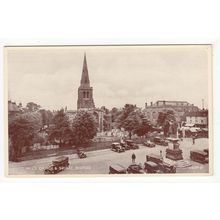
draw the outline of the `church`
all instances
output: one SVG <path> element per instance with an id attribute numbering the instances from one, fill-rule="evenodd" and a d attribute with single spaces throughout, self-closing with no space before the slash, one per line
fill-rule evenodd
<path id="1" fill-rule="evenodd" d="M 78 95 L 77 106 L 77 110 L 91 110 L 95 109 L 95 106 L 93 96 L 93 89 L 94 88 L 90 87 L 90 83 L 88 71 L 86 56 L 86 54 L 84 54 L 84 58 L 83 65 L 82 74 L 79 88 L 78 89 Z"/>
<path id="2" fill-rule="evenodd" d="M 104 118 L 105 112 L 101 109 L 95 107 L 95 104 L 93 96 L 93 87 L 90 86 L 89 74 L 88 69 L 86 55 L 85 53 L 84 56 L 82 72 L 80 83 L 80 85 L 78 89 L 77 111 L 73 111 L 65 109 L 66 114 L 71 122 L 75 117 L 78 111 L 87 111 L 94 115 L 97 120 L 98 124 L 98 132 L 100 132 L 100 133 L 104 131 Z M 109 130 L 111 127 L 111 125 L 109 125 Z"/>

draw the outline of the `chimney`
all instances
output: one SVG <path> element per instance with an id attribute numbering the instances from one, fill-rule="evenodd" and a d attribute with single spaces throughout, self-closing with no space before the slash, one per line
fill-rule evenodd
<path id="1" fill-rule="evenodd" d="M 145 108 L 147 108 L 147 101 L 145 104 Z"/>

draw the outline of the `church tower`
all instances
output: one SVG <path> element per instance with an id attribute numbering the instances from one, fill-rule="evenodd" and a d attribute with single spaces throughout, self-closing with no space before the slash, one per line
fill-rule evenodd
<path id="1" fill-rule="evenodd" d="M 86 58 L 86 54 L 84 54 L 84 58 L 83 65 L 82 73 L 80 85 L 78 89 L 78 95 L 77 106 L 77 110 L 83 109 L 85 110 L 90 109 L 94 109 L 95 107 L 94 101 L 93 98 L 93 89 L 94 88 L 90 87 L 90 84 L 88 70 Z"/>

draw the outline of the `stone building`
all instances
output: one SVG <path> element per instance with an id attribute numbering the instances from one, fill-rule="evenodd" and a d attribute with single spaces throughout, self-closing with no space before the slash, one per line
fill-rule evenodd
<path id="1" fill-rule="evenodd" d="M 20 108 L 21 104 L 17 105 L 16 102 L 12 102 L 11 100 L 8 100 L 8 112 L 9 118 L 11 116 L 15 116 L 21 113 L 21 109 Z"/>
<path id="2" fill-rule="evenodd" d="M 82 71 L 81 79 L 79 88 L 78 89 L 78 95 L 77 106 L 77 110 L 69 110 L 65 109 L 66 114 L 71 122 L 72 121 L 73 121 L 78 111 L 87 111 L 94 115 L 97 120 L 98 124 L 98 131 L 101 132 L 103 131 L 104 126 L 103 121 L 104 123 L 104 116 L 105 112 L 101 109 L 95 107 L 93 96 L 93 89 L 90 85 L 89 75 L 87 63 L 86 54 L 84 54 L 83 66 Z"/>
<path id="3" fill-rule="evenodd" d="M 94 88 L 90 87 L 90 82 L 89 77 L 87 63 L 86 56 L 84 53 L 84 57 L 82 73 L 79 89 L 78 87 L 78 95 L 77 106 L 77 110 L 85 110 L 94 109 L 95 107 L 94 101 L 93 98 L 93 89 Z"/>
<path id="4" fill-rule="evenodd" d="M 186 112 L 184 115 L 184 120 L 186 124 L 186 125 L 190 125 L 198 127 L 208 127 L 208 110 L 202 110 L 200 111 L 190 112 Z"/>
<path id="5" fill-rule="evenodd" d="M 152 101 L 149 106 L 148 103 L 145 103 L 145 108 L 143 111 L 146 117 L 151 123 L 155 125 L 157 122 L 159 112 L 166 112 L 169 110 L 173 111 L 176 118 L 177 122 L 181 122 L 182 120 L 183 115 L 187 112 L 195 112 L 199 110 L 200 109 L 196 106 L 185 101 L 172 101 L 158 100 L 158 101 L 154 103 Z"/>

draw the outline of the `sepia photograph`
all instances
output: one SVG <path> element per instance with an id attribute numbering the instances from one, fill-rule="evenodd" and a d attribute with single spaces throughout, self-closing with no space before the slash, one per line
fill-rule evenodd
<path id="1" fill-rule="evenodd" d="M 7 123 L 5 124 L 7 140 L 5 159 L 6 163 L 6 175 L 10 177 L 48 176 L 95 176 L 99 175 L 112 176 L 141 176 L 164 175 L 212 175 L 212 76 L 212 46 L 207 44 L 187 45 L 111 45 L 71 46 L 5 46 L 4 51 L 4 67 L 6 90 L 6 102 L 7 110 L 5 116 Z"/>

